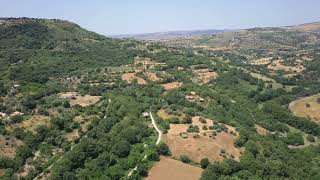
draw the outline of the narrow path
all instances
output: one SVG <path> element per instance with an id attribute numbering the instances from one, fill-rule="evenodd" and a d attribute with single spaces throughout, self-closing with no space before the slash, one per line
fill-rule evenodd
<path id="1" fill-rule="evenodd" d="M 162 134 L 161 130 L 158 128 L 154 119 L 151 112 L 149 112 L 150 117 L 152 121 L 153 126 L 156 130 L 158 134 L 158 139 L 157 137 L 156 145 L 157 145 L 161 142 Z M 137 165 L 129 172 L 128 177 L 129 178 L 132 174 L 133 172 L 137 170 Z M 147 156 L 146 154 L 142 160 L 144 160 L 148 157 Z M 146 148 L 146 144 L 144 144 L 145 149 Z"/>
<path id="2" fill-rule="evenodd" d="M 55 164 L 62 159 L 63 155 L 60 155 L 62 156 L 58 158 L 58 159 L 45 169 L 32 180 L 36 180 L 43 176 L 46 171 L 50 170 L 53 166 Z M 111 104 L 111 99 L 108 99 L 108 103 L 109 102 L 106 108 L 106 114 L 109 108 L 110 102 Z M 70 148 L 70 151 L 73 149 L 76 144 L 72 144 Z M 86 133 L 85 135 L 80 138 L 85 138 L 87 137 Z M 105 114 L 104 119 L 106 116 Z"/>
<path id="3" fill-rule="evenodd" d="M 158 138 L 156 142 L 156 146 L 157 145 L 161 142 L 162 135 L 162 132 L 160 130 L 157 126 L 151 112 L 149 112 L 150 118 L 151 116 L 152 123 L 154 127 L 158 133 Z"/>

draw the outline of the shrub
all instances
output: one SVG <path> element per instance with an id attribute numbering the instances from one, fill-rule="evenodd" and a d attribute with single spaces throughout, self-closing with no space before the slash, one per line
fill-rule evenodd
<path id="1" fill-rule="evenodd" d="M 204 124 L 207 123 L 205 118 L 201 117 L 200 116 L 199 121 Z"/>
<path id="2" fill-rule="evenodd" d="M 170 123 L 175 124 L 179 124 L 179 122 L 180 122 L 178 118 L 172 118 L 171 120 L 170 118 Z"/>
<path id="3" fill-rule="evenodd" d="M 201 158 L 200 164 L 203 169 L 207 168 L 207 167 L 210 163 L 208 158 L 203 158 L 202 160 Z"/>
<path id="4" fill-rule="evenodd" d="M 187 130 L 188 133 L 199 133 L 200 131 L 199 132 L 199 128 L 196 124 L 195 126 L 192 125 L 191 124 Z"/>
<path id="5" fill-rule="evenodd" d="M 213 131 L 212 134 L 213 136 L 217 136 L 217 132 L 215 131 Z"/>
<path id="6" fill-rule="evenodd" d="M 190 163 L 191 162 L 190 158 L 186 155 L 182 155 L 181 154 L 180 159 L 183 163 Z"/>
<path id="7" fill-rule="evenodd" d="M 166 156 L 170 155 L 170 151 L 168 145 L 164 143 L 160 143 L 157 147 L 157 150 L 160 155 L 165 155 Z"/>
<path id="8" fill-rule="evenodd" d="M 194 133 L 193 138 L 197 139 L 201 137 L 200 136 L 199 134 L 195 134 Z"/>
<path id="9" fill-rule="evenodd" d="M 160 159 L 160 157 L 158 153 L 159 152 L 153 151 L 148 154 L 148 159 L 152 161 L 159 161 Z"/>
<path id="10" fill-rule="evenodd" d="M 310 135 L 309 135 L 305 138 L 310 142 L 315 142 L 315 140 L 314 136 Z"/>

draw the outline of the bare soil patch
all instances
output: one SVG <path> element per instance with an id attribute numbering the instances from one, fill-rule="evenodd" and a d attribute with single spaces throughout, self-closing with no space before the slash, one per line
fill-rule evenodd
<path id="1" fill-rule="evenodd" d="M 236 132 L 234 127 L 226 125 L 224 126 L 228 127 L 228 132 L 219 132 L 216 136 L 212 136 L 213 130 L 204 130 L 203 127 L 206 126 L 208 127 L 213 125 L 213 121 L 209 119 L 206 119 L 206 123 L 202 123 L 200 120 L 200 117 L 194 117 L 192 120 L 192 124 L 193 126 L 197 125 L 200 129 L 200 133 L 188 133 L 186 132 L 189 127 L 189 124 L 170 124 L 170 129 L 166 137 L 167 142 L 174 157 L 180 157 L 180 155 L 187 155 L 191 159 L 196 162 L 200 162 L 201 158 L 207 158 L 212 161 L 221 161 L 225 158 L 223 156 L 229 157 L 233 157 L 235 160 L 239 160 L 240 154 L 241 156 L 242 149 L 238 149 L 234 147 L 234 143 L 238 136 L 238 132 Z M 187 134 L 187 137 L 182 137 L 181 134 Z M 224 154 L 220 152 L 225 151 Z M 198 136 L 195 138 L 194 136 Z"/>
<path id="2" fill-rule="evenodd" d="M 199 81 L 205 84 L 209 83 L 212 80 L 218 77 L 218 73 L 215 72 L 211 70 L 207 69 L 196 69 L 198 70 L 193 70 L 193 72 L 196 76 Z"/>
<path id="3" fill-rule="evenodd" d="M 320 98 L 320 93 L 315 95 L 299 99 L 294 101 L 289 104 L 289 110 L 296 116 L 309 118 L 319 123 L 320 123 L 320 102 L 317 101 L 319 101 L 318 98 Z"/>
<path id="4" fill-rule="evenodd" d="M 170 158 L 161 156 L 160 161 L 155 164 L 152 168 L 149 173 L 149 176 L 144 179 L 147 180 L 197 180 L 200 178 L 201 174 L 204 171 L 201 168 L 187 164 L 181 162 Z"/>
<path id="5" fill-rule="evenodd" d="M 180 87 L 184 84 L 181 82 L 170 82 L 172 83 L 161 84 L 162 87 L 166 90 L 175 89 Z"/>
<path id="6" fill-rule="evenodd" d="M 137 81 L 138 84 L 143 85 L 148 83 L 143 79 L 139 77 L 136 76 L 135 73 L 126 73 L 122 75 L 121 78 L 123 80 L 129 82 L 127 83 L 132 83 L 133 81 Z"/>

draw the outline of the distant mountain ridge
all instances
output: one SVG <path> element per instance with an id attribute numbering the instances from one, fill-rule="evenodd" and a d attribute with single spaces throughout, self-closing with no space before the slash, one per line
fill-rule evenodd
<path id="1" fill-rule="evenodd" d="M 198 36 L 214 35 L 219 33 L 232 32 L 237 32 L 243 30 L 247 30 L 249 31 L 262 29 L 267 30 L 265 29 L 276 30 L 280 30 L 299 31 L 316 32 L 320 32 L 320 21 L 317 22 L 307 23 L 295 25 L 288 26 L 272 27 L 258 27 L 242 29 L 228 29 L 220 30 L 216 29 L 196 30 L 186 30 L 178 31 L 156 32 L 152 33 L 132 34 L 128 34 L 111 36 L 109 37 L 122 39 L 127 38 L 131 38 L 139 40 L 170 40 L 182 38 L 188 38 Z"/>
<path id="2" fill-rule="evenodd" d="M 305 31 L 320 32 L 320 21 L 317 22 L 307 23 L 297 25 L 289 26 L 284 27 L 291 30 Z"/>
<path id="3" fill-rule="evenodd" d="M 212 29 L 208 29 L 206 30 L 186 30 L 178 31 L 158 32 L 150 33 L 134 34 L 116 35 L 110 37 L 117 38 L 121 38 L 119 39 L 127 38 L 131 38 L 139 40 L 168 40 L 178 38 L 187 38 L 193 36 L 211 35 L 214 34 L 225 32 L 235 31 L 237 30 L 222 30 Z"/>

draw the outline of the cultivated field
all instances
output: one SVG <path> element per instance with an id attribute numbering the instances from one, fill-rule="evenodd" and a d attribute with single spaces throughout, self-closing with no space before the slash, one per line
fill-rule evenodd
<path id="1" fill-rule="evenodd" d="M 319 123 L 320 123 L 320 93 L 315 95 L 299 99 L 290 103 L 289 106 L 289 110 L 295 115 L 300 117 L 304 117 L 309 118 Z"/>
<path id="2" fill-rule="evenodd" d="M 225 158 L 222 156 L 228 157 L 232 157 L 238 161 L 241 154 L 241 150 L 234 147 L 234 141 L 238 138 L 238 134 L 232 126 L 224 125 L 228 128 L 228 132 L 223 131 L 219 133 L 218 132 L 216 136 L 212 136 L 212 130 L 203 130 L 204 125 L 208 127 L 213 125 L 213 121 L 208 119 L 205 120 L 208 122 L 204 123 L 200 122 L 199 117 L 194 117 L 192 120 L 192 124 L 193 126 L 197 125 L 200 129 L 200 133 L 186 133 L 189 126 L 188 124 L 170 124 L 170 129 L 166 137 L 167 142 L 169 146 L 173 156 L 178 158 L 182 155 L 187 155 L 191 159 L 196 162 L 200 162 L 201 158 L 207 158 L 212 161 L 221 161 Z M 186 134 L 188 135 L 182 138 L 182 134 Z M 198 135 L 198 138 L 193 136 Z"/>
<path id="3" fill-rule="evenodd" d="M 198 180 L 200 177 L 203 170 L 201 168 L 187 164 L 181 162 L 167 157 L 162 156 L 159 162 L 156 163 L 152 168 L 149 173 L 149 176 L 144 179 L 146 180 Z"/>

